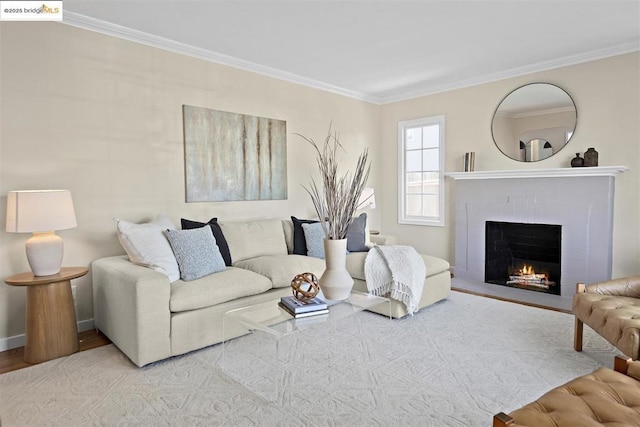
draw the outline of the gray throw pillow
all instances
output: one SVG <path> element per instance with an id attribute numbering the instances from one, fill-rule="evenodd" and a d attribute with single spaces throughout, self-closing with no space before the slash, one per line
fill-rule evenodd
<path id="1" fill-rule="evenodd" d="M 347 250 L 350 252 L 367 252 L 370 248 L 366 244 L 366 228 L 367 214 L 363 212 L 361 215 L 352 219 L 347 231 Z"/>
<path id="2" fill-rule="evenodd" d="M 307 250 L 307 255 L 311 257 L 321 258 L 324 259 L 325 257 L 324 246 L 324 240 L 325 236 L 321 223 L 317 222 L 317 223 L 306 224 L 302 224 L 302 228 L 304 232 Z"/>
<path id="3" fill-rule="evenodd" d="M 170 244 L 173 251 L 180 270 L 180 278 L 185 281 L 191 281 L 207 275 L 225 270 L 226 266 L 209 225 L 199 228 L 183 230 L 167 230 L 164 232 Z"/>

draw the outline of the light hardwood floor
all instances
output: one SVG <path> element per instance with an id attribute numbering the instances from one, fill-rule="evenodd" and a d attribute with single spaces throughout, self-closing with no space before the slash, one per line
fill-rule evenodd
<path id="1" fill-rule="evenodd" d="M 24 362 L 24 347 L 20 347 L 9 350 L 0 353 L 0 374 L 9 372 L 31 366 L 31 364 Z M 79 351 L 85 351 L 105 345 L 110 344 L 110 340 L 100 332 L 95 330 L 78 333 L 79 343 Z"/>

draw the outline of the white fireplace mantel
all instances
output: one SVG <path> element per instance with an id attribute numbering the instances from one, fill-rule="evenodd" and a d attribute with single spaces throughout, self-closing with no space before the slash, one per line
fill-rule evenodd
<path id="1" fill-rule="evenodd" d="M 627 170 L 627 166 L 602 166 L 598 167 L 557 168 L 549 169 L 532 169 L 510 170 L 479 171 L 469 172 L 455 172 L 445 173 L 446 176 L 456 180 L 501 179 L 522 178 L 548 178 L 571 177 L 602 176 L 614 176 Z"/>
<path id="2" fill-rule="evenodd" d="M 629 169 L 623 166 L 595 167 L 466 172 L 445 174 L 456 181 L 455 190 L 455 256 L 454 271 L 456 286 L 520 301 L 570 310 L 576 282 L 593 283 L 610 279 L 612 274 L 613 218 L 615 183 L 615 176 Z M 486 225 L 488 221 L 519 223 L 561 225 L 561 264 L 560 295 L 555 295 L 485 283 L 486 245 Z"/>

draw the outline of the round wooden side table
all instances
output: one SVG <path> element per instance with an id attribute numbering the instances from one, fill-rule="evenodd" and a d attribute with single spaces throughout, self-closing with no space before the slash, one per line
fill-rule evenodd
<path id="1" fill-rule="evenodd" d="M 89 270 L 84 267 L 63 267 L 58 274 L 46 276 L 34 276 L 32 272 L 22 273 L 6 278 L 5 282 L 11 286 L 27 286 L 26 313 L 26 322 L 24 356 L 25 362 L 33 364 L 42 362 L 74 353 L 78 351 L 78 339 L 76 318 L 70 282 L 72 279 L 84 276 Z"/>

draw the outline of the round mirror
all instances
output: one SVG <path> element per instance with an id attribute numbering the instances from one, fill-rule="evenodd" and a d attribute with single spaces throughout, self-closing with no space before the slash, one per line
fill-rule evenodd
<path id="1" fill-rule="evenodd" d="M 562 89 L 556 85 L 545 83 L 532 83 L 518 88 L 507 95 L 498 106 L 494 114 L 492 122 L 492 133 L 495 144 L 503 154 L 515 160 L 527 162 L 539 161 L 549 157 L 561 150 L 569 141 L 575 130 L 577 119 L 577 113 L 575 105 L 571 97 Z"/>

